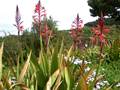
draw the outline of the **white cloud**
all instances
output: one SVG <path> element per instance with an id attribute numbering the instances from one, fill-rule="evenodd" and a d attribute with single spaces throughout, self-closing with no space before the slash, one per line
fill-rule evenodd
<path id="1" fill-rule="evenodd" d="M 13 5 L 16 5 L 16 0 L 12 0 L 13 2 L 6 0 L 1 0 L 0 3 L 0 23 L 3 23 L 1 24 L 6 23 L 10 23 L 14 20 L 11 20 L 14 18 L 15 12 L 14 14 L 15 9 L 14 8 L 15 6 Z"/>
<path id="2" fill-rule="evenodd" d="M 96 19 L 91 17 L 90 18 L 89 8 L 87 4 L 87 0 L 41 0 L 42 5 L 47 9 L 47 12 L 48 16 L 52 16 L 54 19 L 55 20 L 59 21 L 58 24 L 60 29 L 66 29 L 70 28 L 71 24 L 75 17 L 76 17 L 77 13 L 79 13 L 79 15 L 83 20 L 85 23 L 89 21 Z M 25 28 L 30 26 L 31 24 L 32 19 L 33 11 L 35 4 L 39 1 L 37 0 L 1 0 L 0 3 L 0 24 L 8 24 L 6 25 L 10 24 L 11 25 L 15 23 L 15 12 L 16 4 L 20 5 L 19 6 L 20 11 L 21 13 L 22 19 L 24 22 Z M 2 28 L 1 26 L 0 29 Z"/>
<path id="3" fill-rule="evenodd" d="M 73 21 L 77 14 L 78 12 L 80 17 L 84 22 L 84 23 L 95 20 L 97 18 L 94 18 L 90 16 L 89 7 L 87 3 L 87 0 L 51 0 L 53 1 L 49 0 L 42 0 L 45 2 L 41 3 L 46 6 L 48 14 L 52 16 L 54 19 L 59 21 L 59 23 L 58 23 L 60 28 L 65 29 L 65 28 L 69 29 L 71 25 L 72 21 Z"/>

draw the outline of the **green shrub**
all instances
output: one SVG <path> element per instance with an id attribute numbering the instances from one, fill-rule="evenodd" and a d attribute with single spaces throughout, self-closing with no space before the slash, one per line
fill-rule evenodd
<path id="1" fill-rule="evenodd" d="M 18 59 L 18 55 L 19 55 L 22 49 L 22 43 L 20 41 L 20 37 L 16 36 L 11 36 L 13 35 L 5 37 L 4 37 L 3 41 L 4 39 L 4 49 L 3 56 L 3 60 L 5 63 L 12 62 L 14 63 L 12 64 L 16 63 L 17 59 Z"/>
<path id="2" fill-rule="evenodd" d="M 109 51 L 110 62 L 111 61 L 116 61 L 120 60 L 120 39 L 116 39 L 118 40 L 114 40 L 112 45 Z"/>

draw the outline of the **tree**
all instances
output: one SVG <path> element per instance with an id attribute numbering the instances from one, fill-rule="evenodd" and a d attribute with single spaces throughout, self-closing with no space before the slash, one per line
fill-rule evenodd
<path id="1" fill-rule="evenodd" d="M 98 16 L 100 17 L 102 11 L 103 15 L 103 16 L 107 16 L 111 18 L 115 18 L 113 19 L 118 20 L 119 19 L 120 21 L 120 9 L 119 11 L 120 7 L 120 0 L 88 0 L 88 4 L 91 8 L 90 9 L 91 16 L 95 17 Z"/>
<path id="2" fill-rule="evenodd" d="M 57 25 L 57 21 L 55 21 L 50 15 L 48 19 L 47 18 L 47 23 L 49 30 L 55 31 L 58 30 Z"/>
<path id="3" fill-rule="evenodd" d="M 112 0 L 111 5 L 113 5 L 114 10 L 113 11 L 111 14 L 111 16 L 113 19 L 114 17 L 116 21 L 120 21 L 120 0 Z"/>

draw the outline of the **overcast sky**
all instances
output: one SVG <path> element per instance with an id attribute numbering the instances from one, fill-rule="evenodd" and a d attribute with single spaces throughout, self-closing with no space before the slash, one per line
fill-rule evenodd
<path id="1" fill-rule="evenodd" d="M 47 11 L 47 16 L 52 16 L 54 20 L 58 21 L 58 28 L 61 29 L 69 29 L 71 26 L 72 21 L 73 21 L 77 14 L 78 12 L 80 17 L 84 22 L 84 23 L 95 20 L 95 18 L 91 17 L 89 11 L 89 6 L 87 4 L 87 0 L 41 0 L 41 3 L 43 7 L 44 5 Z M 17 31 L 15 27 L 13 25 L 15 22 L 15 13 L 16 5 L 18 4 L 22 18 L 22 19 L 24 22 L 24 27 L 27 28 L 31 26 L 32 17 L 33 13 L 33 11 L 35 4 L 39 1 L 37 0 L 0 0 L 0 31 L 3 30 L 7 30 L 7 31 L 12 33 L 16 33 Z"/>

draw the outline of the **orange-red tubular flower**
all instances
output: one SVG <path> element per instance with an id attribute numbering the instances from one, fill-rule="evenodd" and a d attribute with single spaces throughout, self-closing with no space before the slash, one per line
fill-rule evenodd
<path id="1" fill-rule="evenodd" d="M 34 11 L 35 16 L 34 14 L 33 19 L 34 20 L 33 24 L 38 27 L 36 30 L 38 29 L 37 33 L 38 33 L 39 36 L 40 34 L 46 47 L 48 46 L 48 42 L 49 38 L 50 37 L 52 32 L 51 33 L 51 29 L 50 31 L 47 24 L 47 16 L 45 8 L 42 6 L 40 0 L 39 0 L 35 7 L 35 11 L 34 9 L 35 13 Z M 44 26 L 41 27 L 41 25 L 44 25 Z M 42 20 L 42 24 L 41 23 Z"/>
<path id="2" fill-rule="evenodd" d="M 100 47 L 100 54 L 102 54 L 103 47 L 104 45 L 108 45 L 108 40 L 107 42 L 106 34 L 108 34 L 110 30 L 109 31 L 109 27 L 108 29 L 104 24 L 104 18 L 102 14 L 100 15 L 102 16 L 98 19 L 98 23 L 97 27 L 92 28 L 93 37 L 92 35 L 91 39 L 93 44 L 98 44 L 96 43 L 97 41 Z"/>
<path id="3" fill-rule="evenodd" d="M 41 4 L 40 0 L 39 0 L 35 7 L 35 8 L 34 12 L 35 10 L 33 17 L 33 22 L 34 26 L 37 26 L 38 28 L 37 32 L 39 36 L 42 32 L 41 29 L 41 22 L 45 17 L 46 19 L 46 10 L 45 9 Z"/>
<path id="4" fill-rule="evenodd" d="M 83 21 L 82 21 L 80 17 L 79 19 L 79 14 L 77 14 L 77 16 L 73 22 L 71 26 L 70 33 L 70 34 L 72 38 L 74 43 L 72 44 L 74 44 L 74 48 L 79 47 L 80 47 L 80 44 L 82 44 L 80 38 L 81 40 L 82 35 L 81 37 L 82 29 L 84 26 Z"/>
<path id="5" fill-rule="evenodd" d="M 35 7 L 35 11 L 33 17 L 33 19 L 35 23 L 41 23 L 41 19 L 45 17 L 43 16 L 46 16 L 46 11 L 44 7 L 42 7 L 40 0 L 39 0 Z"/>

